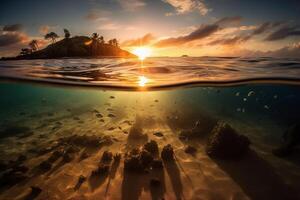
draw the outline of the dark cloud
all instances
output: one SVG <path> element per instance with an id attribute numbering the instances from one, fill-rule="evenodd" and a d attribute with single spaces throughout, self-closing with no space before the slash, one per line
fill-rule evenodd
<path id="1" fill-rule="evenodd" d="M 300 36 L 300 27 L 298 26 L 291 26 L 285 25 L 287 26 L 284 26 L 270 34 L 267 38 L 264 39 L 267 41 L 273 41 L 280 40 L 293 36 Z"/>
<path id="2" fill-rule="evenodd" d="M 20 24 L 14 24 L 10 25 L 6 25 L 3 27 L 3 31 L 18 31 L 22 30 L 22 25 Z"/>
<path id="3" fill-rule="evenodd" d="M 19 43 L 21 43 L 27 40 L 29 38 L 25 35 L 20 33 L 0 33 L 0 47 L 8 46 L 11 45 Z"/>
<path id="4" fill-rule="evenodd" d="M 135 46 L 148 45 L 156 38 L 150 33 L 147 34 L 140 38 L 129 40 L 124 41 L 122 44 L 122 46 Z"/>
<path id="5" fill-rule="evenodd" d="M 245 42 L 249 40 L 250 38 L 251 40 L 251 35 L 248 35 L 244 36 L 236 36 L 229 38 L 224 38 L 215 40 L 207 44 L 210 45 L 233 45 Z"/>
<path id="6" fill-rule="evenodd" d="M 250 33 L 246 35 L 241 35 L 228 38 L 225 38 L 217 39 L 209 43 L 208 45 L 233 45 L 242 43 L 246 42 L 251 39 L 255 36 L 268 32 L 275 28 L 282 25 L 284 23 L 282 22 L 266 22 L 260 25 Z M 228 19 L 227 18 L 223 18 L 225 19 L 221 21 L 228 21 Z"/>
<path id="7" fill-rule="evenodd" d="M 243 18 L 240 16 L 236 16 L 232 17 L 225 17 L 217 21 L 216 24 L 220 25 L 221 26 L 236 24 L 239 24 Z"/>
<path id="8" fill-rule="evenodd" d="M 210 24 L 212 25 L 203 25 L 198 28 L 198 29 L 187 35 L 178 37 L 172 38 L 163 39 L 159 41 L 155 44 L 155 46 L 160 47 L 164 47 L 168 46 L 179 45 L 187 43 L 195 40 L 199 40 L 207 37 L 218 31 L 220 29 L 219 25 L 215 24 Z"/>

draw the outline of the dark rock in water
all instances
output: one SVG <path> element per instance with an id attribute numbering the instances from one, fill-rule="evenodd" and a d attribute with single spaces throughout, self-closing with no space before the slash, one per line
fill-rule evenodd
<path id="1" fill-rule="evenodd" d="M 190 154 L 194 154 L 198 151 L 197 150 L 196 148 L 189 145 L 183 150 L 187 153 Z"/>
<path id="2" fill-rule="evenodd" d="M 115 162 L 119 162 L 121 159 L 122 155 L 120 153 L 116 153 L 113 157 L 113 158 Z"/>
<path id="3" fill-rule="evenodd" d="M 164 135 L 160 132 L 156 132 L 152 135 L 154 135 L 158 137 L 163 137 Z"/>
<path id="4" fill-rule="evenodd" d="M 29 178 L 28 177 L 28 176 L 21 172 L 15 171 L 11 171 L 4 173 L 0 178 L 0 187 L 7 186 L 11 186 L 17 184 L 22 181 Z"/>
<path id="5" fill-rule="evenodd" d="M 92 170 L 91 176 L 98 176 L 108 174 L 110 169 L 110 165 L 108 164 L 100 163 L 97 169 L 93 171 Z"/>
<path id="6" fill-rule="evenodd" d="M 213 129 L 216 124 L 216 120 L 215 120 L 208 117 L 200 120 L 196 121 L 193 128 L 189 129 L 182 130 L 179 135 L 179 139 L 182 140 L 192 140 L 198 138 L 202 138 L 208 135 Z"/>
<path id="7" fill-rule="evenodd" d="M 73 136 L 62 138 L 60 139 L 60 143 L 63 145 L 79 146 L 82 147 L 91 147 L 95 148 L 100 147 L 102 142 L 103 142 L 103 138 L 93 135 L 90 136 L 86 135 L 71 135 Z"/>
<path id="8" fill-rule="evenodd" d="M 67 163 L 68 162 L 72 161 L 73 159 L 73 158 L 70 154 L 66 153 L 63 155 L 63 161 Z"/>
<path id="9" fill-rule="evenodd" d="M 80 151 L 80 149 L 73 145 L 71 145 L 67 147 L 65 151 L 65 153 L 69 154 L 70 153 L 76 153 Z"/>
<path id="10" fill-rule="evenodd" d="M 115 115 L 110 113 L 111 114 L 106 115 L 111 118 L 117 117 Z"/>
<path id="11" fill-rule="evenodd" d="M 12 125 L 14 126 L 10 126 L 5 129 L 0 131 L 0 138 L 5 138 L 17 136 L 20 137 L 32 134 L 31 129 L 29 127 L 23 126 L 16 126 Z"/>
<path id="12" fill-rule="evenodd" d="M 132 151 L 128 153 L 125 157 L 124 164 L 124 169 L 129 171 L 136 172 L 144 172 L 151 167 L 151 166 L 153 159 L 152 155 L 147 151 L 143 150 L 141 151 L 138 149 L 133 149 Z"/>
<path id="13" fill-rule="evenodd" d="M 146 143 L 143 148 L 149 152 L 153 155 L 154 155 L 158 154 L 159 150 L 157 142 L 153 140 L 150 140 L 152 141 Z"/>
<path id="14" fill-rule="evenodd" d="M 210 157 L 224 159 L 234 159 L 242 157 L 248 151 L 250 143 L 249 139 L 245 136 L 239 134 L 229 125 L 223 122 L 219 122 L 213 130 L 212 132 L 212 136 L 210 137 L 206 146 L 206 152 Z"/>
<path id="15" fill-rule="evenodd" d="M 113 160 L 113 156 L 112 152 L 108 151 L 104 151 L 102 155 L 101 162 L 104 163 L 109 163 Z"/>
<path id="16" fill-rule="evenodd" d="M 36 198 L 42 191 L 42 189 L 40 187 L 36 186 L 31 186 L 31 191 L 29 195 L 24 199 L 28 200 L 32 200 Z"/>
<path id="17" fill-rule="evenodd" d="M 18 172 L 26 173 L 29 169 L 29 168 L 23 165 L 17 165 L 18 166 L 14 166 L 12 169 L 13 171 Z"/>
<path id="18" fill-rule="evenodd" d="M 52 168 L 52 164 L 47 160 L 45 161 L 44 161 L 39 164 L 39 168 L 44 171 L 47 171 L 51 169 Z"/>
<path id="19" fill-rule="evenodd" d="M 300 123 L 297 123 L 290 127 L 285 132 L 282 137 L 282 142 L 281 146 L 277 148 L 272 151 L 273 154 L 279 157 L 282 157 L 290 155 L 293 151 L 295 146 L 299 145 L 300 143 Z"/>
<path id="20" fill-rule="evenodd" d="M 8 169 L 9 165 L 8 163 L 4 161 L 0 161 L 0 171 L 4 171 Z"/>
<path id="21" fill-rule="evenodd" d="M 96 115 L 97 118 L 102 118 L 104 116 L 102 114 L 98 113 Z"/>
<path id="22" fill-rule="evenodd" d="M 174 154 L 173 147 L 169 144 L 165 146 L 164 146 L 161 153 L 161 158 L 166 161 L 170 161 L 174 160 Z"/>
<path id="23" fill-rule="evenodd" d="M 21 156 L 20 154 L 16 161 L 17 163 L 21 163 L 25 161 L 26 159 L 27 161 L 27 157 L 25 155 L 21 154 Z"/>
<path id="24" fill-rule="evenodd" d="M 48 159 L 48 161 L 52 163 L 53 162 L 54 162 L 58 159 L 63 156 L 64 153 L 63 150 L 57 150 L 55 151 L 54 151 Z"/>
<path id="25" fill-rule="evenodd" d="M 155 187 L 160 186 L 161 185 L 161 181 L 160 180 L 156 178 L 152 178 L 150 181 L 150 186 Z"/>
<path id="26" fill-rule="evenodd" d="M 80 160 L 83 160 L 89 157 L 90 156 L 89 153 L 88 153 L 85 151 L 83 151 L 80 156 Z"/>
<path id="27" fill-rule="evenodd" d="M 76 184 L 74 188 L 74 190 L 78 190 L 82 184 L 86 181 L 87 178 L 85 176 L 81 175 L 80 175 Z"/>
<path id="28" fill-rule="evenodd" d="M 152 162 L 152 168 L 158 169 L 162 169 L 163 167 L 163 163 L 161 159 L 154 159 Z"/>

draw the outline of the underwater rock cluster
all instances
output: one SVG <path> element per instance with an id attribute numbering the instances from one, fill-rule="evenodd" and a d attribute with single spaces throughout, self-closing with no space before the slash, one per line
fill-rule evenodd
<path id="1" fill-rule="evenodd" d="M 162 159 L 165 161 L 170 161 L 174 160 L 174 154 L 172 146 L 169 144 L 163 147 L 163 149 L 161 153 L 161 158 L 158 157 L 159 149 L 157 144 L 155 141 L 151 140 L 151 141 L 145 144 L 142 149 L 138 149 L 138 148 L 133 149 L 125 155 L 124 165 L 124 169 L 128 171 L 135 172 L 145 172 L 152 169 L 159 169 L 163 168 L 163 164 Z"/>
<path id="2" fill-rule="evenodd" d="M 223 122 L 219 122 L 215 127 L 212 132 L 211 136 L 208 140 L 206 147 L 206 152 L 210 157 L 222 159 L 234 159 L 242 157 L 248 150 L 249 148 L 250 143 L 249 139 L 245 136 L 239 134 L 229 125 Z"/>

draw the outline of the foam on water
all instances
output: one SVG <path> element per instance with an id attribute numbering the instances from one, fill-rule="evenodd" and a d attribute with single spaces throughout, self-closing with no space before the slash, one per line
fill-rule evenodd
<path id="1" fill-rule="evenodd" d="M 101 59 L 64 59 L 30 60 L 0 61 L 0 77 L 4 79 L 15 79 L 39 82 L 43 82 L 59 84 L 88 86 L 111 87 L 130 89 L 140 88 L 139 81 L 140 77 L 144 77 L 148 80 L 145 86 L 150 89 L 183 85 L 202 84 L 233 84 L 252 81 L 281 81 L 299 83 L 300 71 L 300 59 L 283 59 L 266 57 L 256 58 L 220 57 L 199 57 L 177 58 L 148 58 L 143 63 L 136 59 L 107 58 Z"/>

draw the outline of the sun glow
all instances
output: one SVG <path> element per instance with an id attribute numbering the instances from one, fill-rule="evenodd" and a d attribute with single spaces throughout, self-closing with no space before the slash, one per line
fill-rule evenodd
<path id="1" fill-rule="evenodd" d="M 137 55 L 141 61 L 142 60 L 143 60 L 151 55 L 151 49 L 147 47 L 139 47 L 133 50 L 133 54 Z"/>
<path id="2" fill-rule="evenodd" d="M 146 84 L 146 82 L 147 84 L 149 80 L 147 80 L 149 79 L 144 76 L 139 76 L 139 79 L 138 84 L 140 87 L 144 87 Z"/>

